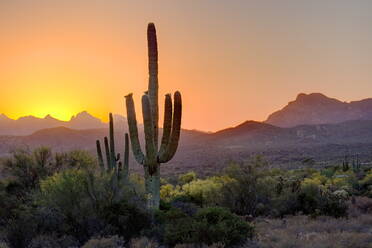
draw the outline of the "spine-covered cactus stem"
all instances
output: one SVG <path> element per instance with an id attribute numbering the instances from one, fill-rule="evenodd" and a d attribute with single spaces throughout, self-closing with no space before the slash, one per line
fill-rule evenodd
<path id="1" fill-rule="evenodd" d="M 170 94 L 165 95 L 164 121 L 163 126 L 163 135 L 158 149 L 158 135 L 159 131 L 158 123 L 159 119 L 158 94 L 158 53 L 156 31 L 154 23 L 150 23 L 147 30 L 148 50 L 148 60 L 149 76 L 148 89 L 142 97 L 142 111 L 145 139 L 145 145 L 144 143 L 145 152 L 143 152 L 139 141 L 136 113 L 132 94 L 128 94 L 125 98 L 127 111 L 127 118 L 132 150 L 136 161 L 144 166 L 145 172 L 145 180 L 147 195 L 149 196 L 148 205 L 149 208 L 159 208 L 160 195 L 159 193 L 160 187 L 160 164 L 170 161 L 174 156 L 177 150 L 180 136 L 182 113 L 182 101 L 180 92 L 176 91 L 173 98 L 173 102 Z"/>

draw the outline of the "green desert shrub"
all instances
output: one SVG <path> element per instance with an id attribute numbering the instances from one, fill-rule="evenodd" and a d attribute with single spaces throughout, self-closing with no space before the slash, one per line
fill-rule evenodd
<path id="1" fill-rule="evenodd" d="M 129 240 L 136 237 L 140 236 L 142 231 L 143 230 L 151 225 L 151 219 L 149 215 L 145 210 L 145 208 L 141 208 L 141 209 L 136 206 L 129 204 L 125 201 L 121 201 L 107 206 L 101 211 L 100 216 L 104 222 L 106 227 L 111 227 L 106 232 L 110 234 L 117 234 L 124 238 L 125 240 Z"/>
<path id="2" fill-rule="evenodd" d="M 26 247 L 27 244 L 31 241 L 34 234 L 34 230 L 32 225 L 26 220 L 20 219 L 9 219 L 6 224 L 7 226 L 5 232 L 6 238 L 8 243 L 10 247 Z"/>
<path id="3" fill-rule="evenodd" d="M 223 186 L 231 182 L 233 180 L 227 176 L 215 176 L 204 179 L 194 179 L 190 180 L 195 176 L 186 174 L 184 176 L 191 178 L 185 178 L 181 180 L 182 184 L 175 186 L 171 184 L 166 184 L 161 186 L 160 193 L 162 200 L 166 202 L 179 201 L 184 200 L 182 201 L 192 202 L 202 207 L 212 206 L 216 206 L 221 200 L 222 195 L 221 192 Z"/>
<path id="4" fill-rule="evenodd" d="M 89 152 L 82 150 L 74 150 L 65 154 L 64 159 L 69 168 L 86 169 L 92 168 L 92 167 L 96 166 L 96 160 Z"/>
<path id="5" fill-rule="evenodd" d="M 147 214 L 140 209 L 145 209 L 144 204 L 144 197 L 133 192 L 135 188 L 133 183 L 118 183 L 114 173 L 98 173 L 94 174 L 83 169 L 69 169 L 56 174 L 41 181 L 40 185 L 41 192 L 37 196 L 37 203 L 42 206 L 58 210 L 66 219 L 65 223 L 69 226 L 69 233 L 79 238 L 81 242 L 94 235 L 112 235 L 117 234 L 129 240 L 131 238 L 139 235 L 141 230 L 149 223 Z"/>
<path id="6" fill-rule="evenodd" d="M 347 213 L 347 206 L 345 198 L 331 192 L 327 189 L 311 182 L 312 183 L 304 183 L 301 188 L 298 197 L 299 210 L 306 214 L 317 215 L 327 215 L 337 217 L 345 216 Z"/>
<path id="7" fill-rule="evenodd" d="M 254 229 L 252 225 L 244 221 L 224 208 L 215 207 L 211 208 L 200 209 L 195 215 L 197 235 L 198 242 L 204 243 L 209 245 L 220 242 L 228 246 L 237 244 L 247 238 L 252 238 L 254 234 Z"/>
<path id="8" fill-rule="evenodd" d="M 228 246 L 236 245 L 248 238 L 252 238 L 254 234 L 254 229 L 252 225 L 246 222 L 226 209 L 217 207 L 212 207 L 210 208 L 204 208 L 199 210 L 194 216 L 190 216 L 178 209 L 172 209 L 166 213 L 163 220 L 165 223 L 164 236 L 164 240 L 166 244 L 172 245 L 184 243 L 195 244 L 204 244 L 211 245 L 220 242 Z"/>
<path id="9" fill-rule="evenodd" d="M 12 156 L 10 157 L 4 162 L 5 166 L 5 172 L 8 174 L 16 181 L 26 190 L 32 189 L 36 187 L 40 178 L 48 174 L 47 166 L 43 164 L 39 164 L 36 160 L 35 155 L 39 154 L 39 152 L 35 150 L 33 153 L 29 151 L 25 150 L 16 150 L 12 152 Z M 39 150 L 42 154 L 45 148 L 41 148 Z"/>
<path id="10" fill-rule="evenodd" d="M 86 151 L 76 150 L 66 153 L 57 153 L 53 154 L 50 148 L 44 147 L 40 147 L 31 151 L 23 149 L 14 150 L 9 158 L 6 159 L 4 163 L 5 167 L 5 172 L 11 176 L 14 180 L 18 182 L 24 187 L 25 191 L 36 188 L 40 180 L 44 179 L 49 176 L 51 176 L 55 173 L 67 169 L 72 168 L 81 169 L 93 168 L 96 166 L 94 157 Z"/>
<path id="11" fill-rule="evenodd" d="M 195 172 L 192 171 L 181 175 L 178 177 L 178 181 L 181 185 L 192 182 L 192 181 L 196 180 L 197 176 Z"/>
<path id="12" fill-rule="evenodd" d="M 205 179 L 197 179 L 183 185 L 180 194 L 187 196 L 195 203 L 203 207 L 209 206 L 213 206 L 217 205 L 220 200 L 221 196 L 221 190 L 223 186 L 231 181 L 230 177 L 224 176 L 215 176 L 217 177 L 212 177 Z"/>
<path id="13" fill-rule="evenodd" d="M 6 239 L 9 243 L 10 247 L 26 247 L 31 244 L 38 248 L 37 244 L 44 243 L 44 239 L 47 244 L 51 239 L 53 242 L 57 240 L 60 244 L 73 243 L 71 240 L 76 241 L 73 237 L 65 236 L 69 232 L 74 232 L 70 226 L 68 220 L 61 213 L 54 209 L 44 207 L 32 206 L 20 206 L 13 217 L 7 220 L 5 225 L 6 229 L 4 230 Z M 40 247 L 44 247 L 41 244 Z"/>
<path id="14" fill-rule="evenodd" d="M 360 180 L 360 184 L 359 182 L 361 194 L 362 195 L 372 198 L 372 169 L 370 169 L 366 174 L 364 178 Z"/>
<path id="15" fill-rule="evenodd" d="M 39 204 L 46 206 L 55 208 L 61 211 L 65 216 L 70 217 L 75 217 L 79 216 L 81 212 L 89 211 L 90 208 L 87 196 L 87 181 L 86 173 L 82 170 L 76 169 L 70 169 L 56 174 L 41 181 L 40 185 L 41 191 Z"/>
<path id="16" fill-rule="evenodd" d="M 230 178 L 229 182 L 224 184 L 220 192 L 222 196 L 220 204 L 221 205 L 230 209 L 235 213 L 242 215 L 248 215 L 257 216 L 257 205 L 269 205 L 270 196 L 275 190 L 275 181 L 267 170 L 267 163 L 260 157 L 255 157 L 254 159 L 246 163 L 240 164 L 232 163 L 225 171 L 226 175 Z"/>

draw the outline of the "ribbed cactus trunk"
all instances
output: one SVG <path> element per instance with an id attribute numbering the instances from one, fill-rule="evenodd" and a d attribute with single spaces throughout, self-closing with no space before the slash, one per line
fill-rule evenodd
<path id="1" fill-rule="evenodd" d="M 165 163 L 172 159 L 177 149 L 180 135 L 182 108 L 181 94 L 177 91 L 174 95 L 174 108 L 173 110 L 171 95 L 167 94 L 165 97 L 165 106 L 163 130 L 163 136 L 161 142 L 160 149 L 158 149 L 158 122 L 159 118 L 158 103 L 158 55 L 156 31 L 154 24 L 150 23 L 147 30 L 149 69 L 149 78 L 148 91 L 142 97 L 142 110 L 145 138 L 145 154 L 143 153 L 139 141 L 136 114 L 132 94 L 126 95 L 127 116 L 132 149 L 136 161 L 144 166 L 145 174 L 145 185 L 147 197 L 147 206 L 150 210 L 159 208 L 160 198 L 160 164 Z"/>
<path id="2" fill-rule="evenodd" d="M 159 208 L 160 200 L 160 168 L 159 164 L 153 173 L 154 174 L 150 174 L 148 170 L 145 170 L 145 186 L 147 198 L 147 208 L 150 209 L 157 209 Z"/>

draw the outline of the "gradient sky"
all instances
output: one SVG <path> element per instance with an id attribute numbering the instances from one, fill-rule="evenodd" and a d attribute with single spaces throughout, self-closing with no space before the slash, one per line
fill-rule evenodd
<path id="1" fill-rule="evenodd" d="M 0 112 L 14 118 L 30 114 L 40 117 L 50 114 L 57 118 L 67 120 L 72 115 L 84 110 L 105 120 L 109 111 L 125 115 L 124 96 L 132 91 L 136 100 L 136 109 L 140 112 L 140 98 L 147 86 L 147 68 L 146 27 L 148 22 L 154 22 L 158 30 L 160 95 L 177 90 L 182 92 L 184 105 L 183 128 L 213 131 L 235 125 L 248 119 L 263 120 L 272 112 L 282 107 L 299 93 L 319 92 L 346 101 L 372 97 L 372 1 L 344 0 L 255 0 L 199 0 L 178 1 L 172 0 L 146 1 L 106 0 L 44 0 L 9 0 L 0 2 Z"/>

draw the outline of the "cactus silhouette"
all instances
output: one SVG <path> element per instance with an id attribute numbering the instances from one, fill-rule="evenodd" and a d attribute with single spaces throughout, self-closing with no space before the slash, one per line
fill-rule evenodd
<path id="1" fill-rule="evenodd" d="M 342 170 L 345 172 L 349 170 L 349 164 L 348 157 L 349 156 L 345 155 L 342 165 Z"/>
<path id="2" fill-rule="evenodd" d="M 103 155 L 100 142 L 99 140 L 96 141 L 96 145 L 98 160 L 100 166 L 102 171 L 110 171 L 115 170 L 118 179 L 127 180 L 129 173 L 129 138 L 127 133 L 125 133 L 125 141 L 123 157 L 123 162 L 120 161 L 120 153 L 116 154 L 115 150 L 114 129 L 113 116 L 111 112 L 109 115 L 109 139 L 106 137 L 104 137 L 104 142 L 106 158 L 106 168 L 104 162 Z"/>
<path id="3" fill-rule="evenodd" d="M 359 172 L 361 168 L 361 162 L 360 162 L 358 154 L 354 157 L 356 157 L 356 159 L 354 158 L 352 163 L 353 171 L 355 172 Z"/>
<path id="4" fill-rule="evenodd" d="M 174 107 L 172 103 L 171 95 L 167 94 L 165 97 L 164 122 L 163 127 L 163 135 L 161 141 L 160 148 L 158 148 L 158 122 L 159 118 L 158 103 L 158 55 L 156 31 L 154 23 L 149 23 L 147 28 L 149 73 L 149 78 L 148 89 L 142 97 L 142 109 L 145 138 L 145 155 L 142 151 L 139 140 L 135 108 L 132 93 L 126 96 L 127 117 L 130 136 L 132 149 L 135 158 L 138 163 L 143 165 L 145 173 L 145 185 L 147 197 L 147 207 L 150 209 L 159 208 L 160 196 L 160 164 L 170 161 L 176 153 L 180 136 L 182 109 L 182 104 L 181 95 L 177 90 L 174 95 Z"/>

